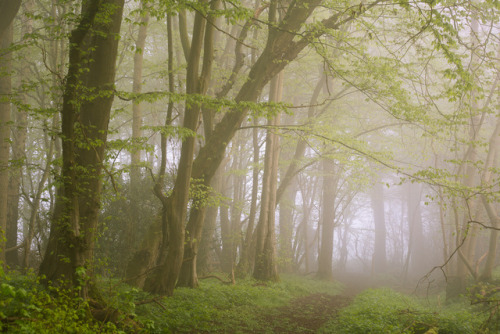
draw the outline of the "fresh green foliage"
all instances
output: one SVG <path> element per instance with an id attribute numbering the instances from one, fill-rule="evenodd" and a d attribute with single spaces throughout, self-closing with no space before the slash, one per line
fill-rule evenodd
<path id="1" fill-rule="evenodd" d="M 480 328 L 482 332 L 489 333 L 497 333 L 500 329 L 500 280 L 489 282 L 480 282 L 468 288 L 468 296 L 472 304 L 477 306 L 480 312 L 482 312 L 488 316 L 482 324 Z"/>
<path id="2" fill-rule="evenodd" d="M 99 323 L 92 318 L 88 303 L 68 292 L 55 287 L 43 288 L 39 285 L 38 280 L 33 274 L 28 275 L 0 276 L 0 331 L 11 333 L 31 333 L 35 334 L 66 333 L 122 333 L 111 323 Z"/>
<path id="3" fill-rule="evenodd" d="M 455 304 L 444 307 L 425 305 L 417 299 L 396 292 L 390 289 L 379 289 L 375 290 L 367 290 L 356 297 L 352 304 L 341 311 L 338 317 L 329 322 L 322 330 L 323 333 L 433 333 L 477 333 L 483 320 L 483 315 L 474 313 L 472 308 L 465 304 Z"/>

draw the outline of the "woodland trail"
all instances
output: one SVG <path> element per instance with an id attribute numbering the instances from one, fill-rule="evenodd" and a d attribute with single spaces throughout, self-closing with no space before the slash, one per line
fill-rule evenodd
<path id="1" fill-rule="evenodd" d="M 253 333 L 314 333 L 318 330 L 329 320 L 336 317 L 337 313 L 343 308 L 349 305 L 355 296 L 364 290 L 381 286 L 380 282 L 374 282 L 370 276 L 355 274 L 348 274 L 336 278 L 345 285 L 341 295 L 313 294 L 292 300 L 288 305 L 273 310 L 262 316 L 262 328 L 266 328 L 262 332 L 258 331 L 250 331 Z"/>
<path id="2" fill-rule="evenodd" d="M 292 300 L 288 305 L 278 308 L 267 314 L 263 318 L 263 322 L 267 323 L 266 329 L 266 333 L 314 333 L 327 321 L 335 317 L 338 311 L 350 303 L 351 298 L 341 295 L 314 294 Z"/>
<path id="3" fill-rule="evenodd" d="M 317 293 L 293 299 L 286 305 L 275 308 L 255 309 L 255 317 L 251 320 L 243 318 L 231 324 L 217 324 L 218 330 L 208 331 L 194 331 L 191 333 L 248 333 L 265 334 L 284 333 L 295 334 L 316 333 L 326 322 L 335 318 L 340 310 L 349 305 L 356 295 L 364 290 L 380 286 L 367 275 L 353 274 L 335 278 L 344 285 L 342 292 L 338 295 L 334 295 L 323 293 Z"/>

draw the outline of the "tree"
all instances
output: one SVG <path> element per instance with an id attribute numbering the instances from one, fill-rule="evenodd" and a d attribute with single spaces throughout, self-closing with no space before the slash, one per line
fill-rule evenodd
<path id="1" fill-rule="evenodd" d="M 246 80 L 239 90 L 234 99 L 237 105 L 244 104 L 244 106 L 229 110 L 215 127 L 213 132 L 194 160 L 191 177 L 208 186 L 211 180 L 224 157 L 225 149 L 237 130 L 245 119 L 249 110 L 248 102 L 256 102 L 262 91 L 269 81 L 285 68 L 287 64 L 295 59 L 301 51 L 326 32 L 324 29 L 313 29 L 302 32 L 300 39 L 295 39 L 297 34 L 314 11 L 323 2 L 316 0 L 292 2 L 286 11 L 282 21 L 276 27 L 270 25 L 266 46 L 251 69 Z M 354 11 L 347 14 L 340 12 L 325 19 L 320 24 L 321 28 L 336 30 L 382 1 L 375 1 L 365 6 L 361 6 L 359 11 Z"/>
<path id="2" fill-rule="evenodd" d="M 336 217 L 336 210 L 335 200 L 338 180 L 338 176 L 334 175 L 336 171 L 335 162 L 330 160 L 328 157 L 324 157 L 322 161 L 322 176 L 323 180 L 322 185 L 322 196 L 321 219 L 320 223 L 321 229 L 321 243 L 318 260 L 318 271 L 317 276 L 322 279 L 332 279 L 333 271 L 333 246 L 334 229 Z"/>
<path id="3" fill-rule="evenodd" d="M 46 281 L 72 288 L 81 287 L 80 295 L 86 299 L 89 295 L 90 283 L 88 279 L 91 275 L 95 238 L 97 230 L 102 178 L 103 160 L 114 87 L 115 67 L 124 0 L 93 0 L 84 3 L 77 25 L 71 33 L 69 40 L 70 45 L 68 69 L 61 113 L 62 121 L 63 164 L 61 179 L 48 245 L 39 271 Z"/>
<path id="4" fill-rule="evenodd" d="M 373 214 L 373 218 L 375 227 L 375 239 L 372 263 L 372 269 L 373 273 L 378 274 L 386 273 L 385 272 L 387 268 L 386 249 L 386 231 L 384 199 L 384 194 L 382 182 L 376 182 L 373 187 L 372 191 L 370 195 Z"/>
<path id="5" fill-rule="evenodd" d="M 12 29 L 10 27 L 21 5 L 21 0 L 0 0 L 0 36 L 7 32 L 8 29 Z"/>
<path id="6" fill-rule="evenodd" d="M 270 281 L 279 281 L 276 254 L 275 213 L 278 176 L 279 140 L 278 134 L 275 132 L 280 123 L 280 115 L 278 114 L 268 121 L 269 128 L 266 135 L 266 144 L 265 151 L 261 201 L 259 220 L 256 229 L 256 250 L 253 277 L 259 280 Z M 283 85 L 283 72 L 280 72 L 271 82 L 269 94 L 269 100 L 272 102 L 281 102 Z"/>
<path id="7" fill-rule="evenodd" d="M 179 274 L 181 269 L 184 252 L 185 222 L 187 215 L 187 211 L 195 145 L 195 137 L 191 135 L 183 140 L 177 176 L 171 194 L 165 199 L 166 209 L 166 220 L 167 226 L 163 226 L 163 240 L 160 252 L 159 268 L 151 274 L 146 282 L 145 289 L 150 292 L 167 295 L 172 295 Z M 194 26 L 187 67 L 186 94 L 206 94 L 211 73 L 213 56 L 213 25 L 206 23 L 213 18 L 205 19 L 201 13 L 196 12 Z M 188 104 L 185 109 L 183 127 L 195 133 L 201 109 L 199 104 Z M 204 55 L 201 75 L 199 75 L 201 56 L 204 47 Z M 213 10 L 217 8 L 218 0 L 211 4 Z"/>
<path id="8" fill-rule="evenodd" d="M 143 126 L 142 113 L 142 107 L 141 102 L 132 101 L 132 142 L 130 176 L 130 219 L 126 228 L 127 244 L 132 245 L 135 228 L 140 218 L 138 214 L 140 198 L 138 197 L 141 178 L 140 166 L 141 158 L 142 124 Z M 135 46 L 134 61 L 133 84 L 132 90 L 133 94 L 140 94 L 142 90 L 143 70 L 143 63 L 145 44 L 147 35 L 147 31 L 150 14 L 143 1 L 141 1 L 141 11 L 138 31 Z M 129 247 L 129 252 L 133 250 Z"/>
<path id="9" fill-rule="evenodd" d="M 13 39 L 13 21 L 19 9 L 21 2 L 20 0 L 8 1 L 5 0 L 0 2 L 0 263 L 5 266 L 5 245 L 8 205 L 7 206 L 8 184 L 8 167 L 10 152 L 9 153 L 11 103 L 10 98 L 12 87 L 11 70 L 12 72 L 12 50 L 10 49 Z"/>

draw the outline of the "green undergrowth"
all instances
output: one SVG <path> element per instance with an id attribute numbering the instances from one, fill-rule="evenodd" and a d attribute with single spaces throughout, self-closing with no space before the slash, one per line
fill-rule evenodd
<path id="1" fill-rule="evenodd" d="M 0 332 L 15 333 L 49 334 L 56 333 L 90 333 L 121 333 L 114 324 L 95 321 L 91 315 L 89 305 L 81 299 L 55 287 L 44 288 L 38 283 L 38 279 L 33 274 L 23 275 L 12 273 L 8 275 L 0 273 Z"/>
<path id="2" fill-rule="evenodd" d="M 194 332 L 200 333 L 231 332 L 267 332 L 266 323 L 262 321 L 263 316 L 271 313 L 279 307 L 288 304 L 292 299 L 311 294 L 321 293 L 333 295 L 340 293 L 342 289 L 339 283 L 319 281 L 297 276 L 283 276 L 279 283 L 263 283 L 250 279 L 238 280 L 235 285 L 222 283 L 214 279 L 201 280 L 199 289 L 182 288 L 176 289 L 173 297 L 161 297 L 149 294 L 113 279 L 100 279 L 97 283 L 105 303 L 110 310 L 118 310 L 116 324 L 96 320 L 92 315 L 92 309 L 87 302 L 55 287 L 45 287 L 38 282 L 38 278 L 33 274 L 23 275 L 14 273 L 0 275 L 0 332 L 15 333 L 131 333 L 130 320 L 140 328 L 140 333 L 171 333 Z"/>
<path id="3" fill-rule="evenodd" d="M 227 285 L 212 279 L 201 281 L 199 289 L 180 288 L 175 290 L 173 297 L 150 300 L 155 297 L 135 289 L 134 298 L 135 303 L 141 303 L 141 300 L 150 302 L 136 306 L 134 311 L 139 321 L 145 325 L 150 333 L 209 332 L 265 332 L 262 316 L 275 308 L 286 305 L 291 299 L 315 293 L 336 294 L 340 293 L 342 287 L 338 283 L 319 281 L 296 276 L 287 276 L 283 275 L 280 283 L 262 283 L 249 279 L 237 281 L 235 285 Z"/>
<path id="4" fill-rule="evenodd" d="M 466 300 L 448 305 L 442 305 L 436 297 L 432 300 L 407 296 L 389 289 L 369 289 L 359 294 L 350 305 L 339 312 L 338 316 L 329 321 L 319 333 L 347 333 L 352 334 L 363 333 L 409 333 L 444 334 L 489 333 L 488 330 L 482 330 L 482 324 L 486 321 L 487 315 L 474 307 Z"/>
<path id="5" fill-rule="evenodd" d="M 110 310 L 117 310 L 115 323 L 98 321 L 92 315 L 93 309 L 85 302 L 53 287 L 45 288 L 38 283 L 35 275 L 3 274 L 0 278 L 0 332 L 15 333 L 127 333 L 133 327 L 141 333 L 271 333 L 274 328 L 291 328 L 297 324 L 291 323 L 288 327 L 269 323 L 269 319 L 276 321 L 287 321 L 288 317 L 280 313 L 282 306 L 289 305 L 293 299 L 309 295 L 322 294 L 337 295 L 342 293 L 342 287 L 339 283 L 320 281 L 298 276 L 283 276 L 279 283 L 263 283 L 251 279 L 239 280 L 234 284 L 224 284 L 214 279 L 202 280 L 198 289 L 180 288 L 175 290 L 173 297 L 159 297 L 129 286 L 115 279 L 100 279 L 97 283 L 105 303 Z M 333 314 L 319 332 L 324 333 L 424 333 L 428 334 L 445 333 L 498 333 L 498 314 L 492 307 L 498 295 L 490 293 L 487 287 L 481 287 L 476 294 L 477 304 L 471 305 L 471 298 L 447 306 L 437 296 L 421 299 L 401 294 L 389 289 L 366 290 L 354 298 L 350 305 Z M 303 310 L 304 315 L 309 310 Z"/>

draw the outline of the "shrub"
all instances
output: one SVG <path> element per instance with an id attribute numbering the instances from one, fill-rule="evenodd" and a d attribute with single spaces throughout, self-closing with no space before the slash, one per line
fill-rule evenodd
<path id="1" fill-rule="evenodd" d="M 96 323 L 91 316 L 88 304 L 81 299 L 65 291 L 53 287 L 46 289 L 39 284 L 37 279 L 33 274 L 25 275 L 12 274 L 8 276 L 4 274 L 0 277 L 0 331 L 11 333 L 32 333 L 37 334 L 54 333 L 121 333 L 112 323 Z"/>

